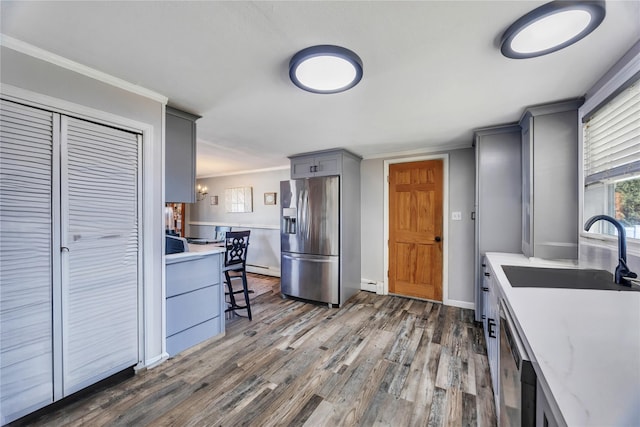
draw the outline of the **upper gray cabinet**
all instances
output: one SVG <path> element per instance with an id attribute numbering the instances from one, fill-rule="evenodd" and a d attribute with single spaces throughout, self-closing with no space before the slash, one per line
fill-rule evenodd
<path id="1" fill-rule="evenodd" d="M 166 106 L 165 163 L 165 202 L 195 203 L 196 153 L 196 120 L 201 117 Z"/>
<path id="2" fill-rule="evenodd" d="M 553 259 L 576 259 L 578 254 L 577 240 L 578 236 L 578 117 L 577 110 L 584 100 L 579 99 L 564 102 L 528 108 L 520 121 L 522 133 L 522 251 L 526 256 Z"/>
<path id="3" fill-rule="evenodd" d="M 508 252 L 519 253 L 521 246 L 521 206 L 522 202 L 521 187 L 521 127 L 515 124 L 479 129 L 475 131 L 474 142 L 476 156 L 475 253 L 476 320 L 480 321 L 483 308 L 483 273 L 482 260 L 486 252 Z"/>
<path id="4" fill-rule="evenodd" d="M 291 178 L 293 179 L 313 177 L 317 176 L 340 175 L 342 172 L 342 162 L 343 150 L 331 151 L 298 155 L 289 157 L 291 160 Z"/>

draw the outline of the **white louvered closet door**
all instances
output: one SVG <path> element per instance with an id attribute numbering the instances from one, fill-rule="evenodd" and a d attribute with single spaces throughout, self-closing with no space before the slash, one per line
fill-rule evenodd
<path id="1" fill-rule="evenodd" d="M 57 142 L 58 130 L 52 113 L 1 100 L 0 108 L 0 357 L 1 425 L 53 401 L 53 345 L 52 341 L 53 315 L 53 291 L 52 278 L 55 272 L 52 251 L 54 230 L 52 193 L 55 188 L 52 183 L 54 150 L 58 149 Z"/>
<path id="2" fill-rule="evenodd" d="M 62 334 L 64 395 L 68 395 L 84 387 L 132 365 L 138 363 L 138 223 L 139 219 L 138 192 L 138 163 L 139 135 L 68 117 L 62 117 L 61 125 L 62 129 L 61 149 L 62 157 L 62 246 L 69 249 L 62 252 Z"/>

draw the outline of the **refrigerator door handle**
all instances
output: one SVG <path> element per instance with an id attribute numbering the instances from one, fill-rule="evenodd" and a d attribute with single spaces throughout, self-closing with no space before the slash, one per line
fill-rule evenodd
<path id="1" fill-rule="evenodd" d="M 300 233 L 304 233 L 304 228 L 306 225 L 306 217 L 304 199 L 305 201 L 304 195 L 304 191 L 300 191 L 298 194 L 298 207 L 299 205 L 298 214 L 298 230 Z"/>
<path id="2" fill-rule="evenodd" d="M 311 218 L 310 212 L 309 191 L 307 188 L 304 192 L 305 202 L 305 213 L 306 219 L 305 217 L 306 231 L 306 238 L 308 241 L 311 237 L 310 216 Z"/>
<path id="3" fill-rule="evenodd" d="M 302 236 L 307 240 L 308 240 L 310 236 L 309 217 L 310 219 L 309 210 L 309 199 L 308 190 L 304 189 L 299 194 L 299 207 L 300 205 L 299 214 L 299 229 Z"/>
<path id="4" fill-rule="evenodd" d="M 331 304 L 340 304 L 339 294 L 340 288 L 339 284 L 340 280 L 339 271 L 339 256 L 324 256 L 305 254 L 287 253 L 283 252 L 281 256 L 282 271 L 290 273 L 281 275 L 281 290 L 283 294 Z"/>
<path id="5" fill-rule="evenodd" d="M 318 256 L 316 255 L 306 256 L 302 254 L 282 253 L 282 257 L 286 259 L 297 260 L 308 262 L 321 263 L 334 262 L 332 256 Z"/>

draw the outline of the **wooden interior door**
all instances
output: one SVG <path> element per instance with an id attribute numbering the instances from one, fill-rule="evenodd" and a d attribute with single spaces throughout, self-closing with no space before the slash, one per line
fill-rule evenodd
<path id="1" fill-rule="evenodd" d="M 442 233 L 443 211 L 443 161 L 439 159 L 426 161 L 391 164 L 389 170 L 389 293 L 438 301 L 442 301 Z"/>

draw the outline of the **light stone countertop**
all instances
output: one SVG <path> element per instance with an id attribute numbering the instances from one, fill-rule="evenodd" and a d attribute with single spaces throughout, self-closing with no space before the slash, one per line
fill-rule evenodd
<path id="1" fill-rule="evenodd" d="M 576 268 L 574 264 L 526 258 L 523 254 L 486 253 L 487 257 L 493 268 L 501 292 L 512 315 L 521 338 L 552 408 L 560 411 L 567 426 L 640 426 L 640 292 L 621 292 L 601 290 L 527 288 L 512 288 L 500 265 L 518 265 L 535 267 Z"/>
<path id="2" fill-rule="evenodd" d="M 217 244 L 209 244 L 203 245 L 189 244 L 189 252 L 185 252 L 167 255 L 165 257 L 165 264 L 167 265 L 180 262 L 184 262 L 193 259 L 201 258 L 202 257 L 226 252 L 225 251 L 225 248 Z"/>

